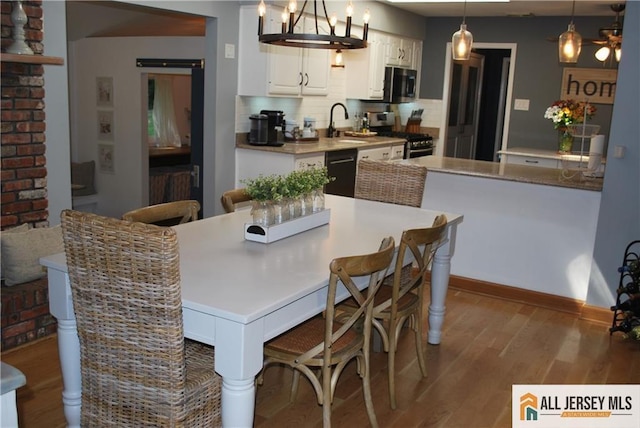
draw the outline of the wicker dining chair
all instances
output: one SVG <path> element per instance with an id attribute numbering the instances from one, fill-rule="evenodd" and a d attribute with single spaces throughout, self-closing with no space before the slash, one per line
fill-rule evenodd
<path id="1" fill-rule="evenodd" d="M 356 358 L 359 376 L 362 378 L 364 399 L 370 423 L 374 427 L 378 426 L 371 395 L 369 353 L 372 325 L 373 299 L 393 258 L 395 244 L 392 236 L 383 240 L 379 251 L 370 254 L 337 258 L 330 263 L 330 279 L 324 315 L 315 317 L 279 336 L 266 344 L 264 348 L 264 367 L 257 380 L 261 384 L 264 370 L 268 365 L 279 363 L 291 366 L 294 370 L 291 398 L 295 397 L 300 373 L 304 374 L 312 383 L 318 402 L 323 407 L 323 426 L 327 428 L 331 426 L 331 407 L 338 378 L 349 361 Z M 358 304 L 358 309 L 345 317 L 336 318 L 335 305 L 336 294 L 339 283 L 343 284 Z M 354 282 L 352 277 L 364 277 L 369 275 L 369 288 L 363 292 L 359 291 Z"/>
<path id="2" fill-rule="evenodd" d="M 184 339 L 179 264 L 178 242 L 175 230 L 171 228 L 126 221 L 65 209 L 61 214 L 63 238 L 80 348 L 80 363 L 82 382 L 81 425 L 85 427 L 111 426 L 116 427 L 150 426 L 159 427 L 221 427 L 221 377 L 214 372 L 214 348 Z"/>
<path id="3" fill-rule="evenodd" d="M 419 207 L 421 207 L 427 173 L 427 167 L 408 163 L 370 160 L 360 160 L 358 163 L 354 194 L 355 198 Z"/>
<path id="4" fill-rule="evenodd" d="M 432 227 L 426 228 L 405 230 L 402 235 L 396 260 L 394 273 L 386 278 L 375 297 L 373 313 L 373 325 L 380 334 L 384 349 L 388 354 L 388 378 L 390 402 L 392 409 L 396 409 L 395 382 L 395 358 L 399 336 L 404 325 L 408 320 L 414 331 L 416 351 L 420 369 L 424 378 L 427 374 L 423 345 L 423 332 L 422 328 L 423 306 L 427 273 L 430 268 L 435 252 L 445 238 L 447 219 L 445 215 L 441 214 L 435 218 Z M 349 299 L 339 306 L 339 311 L 354 312 L 359 307 L 353 299 Z"/>
<path id="5" fill-rule="evenodd" d="M 230 213 L 235 211 L 237 205 L 246 202 L 251 201 L 251 198 L 244 188 L 239 188 L 224 192 L 221 198 L 221 203 L 226 213 Z"/>
<path id="6" fill-rule="evenodd" d="M 123 214 L 122 219 L 127 221 L 138 222 L 163 226 L 171 226 L 197 220 L 200 209 L 200 205 L 198 201 L 194 200 L 181 200 L 148 206 L 133 210 Z"/>

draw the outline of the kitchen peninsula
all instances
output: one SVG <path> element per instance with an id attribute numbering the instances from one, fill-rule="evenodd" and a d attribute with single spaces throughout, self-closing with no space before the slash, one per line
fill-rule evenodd
<path id="1" fill-rule="evenodd" d="M 449 158 L 436 156 L 428 156 L 399 162 L 424 164 L 428 170 L 422 205 L 423 208 L 465 213 L 465 222 L 459 226 L 459 247 L 452 265 L 452 283 L 483 284 L 512 287 L 504 290 L 516 290 L 541 301 L 551 301 L 555 308 L 580 312 L 586 299 L 603 183 L 603 178 L 587 178 L 578 173 L 555 168 Z M 343 138 L 323 139 L 313 144 L 286 144 L 281 147 L 248 146 L 238 142 L 236 152 L 237 172 L 248 173 L 247 166 L 242 163 L 246 156 L 262 160 L 263 173 L 282 173 L 283 171 L 265 171 L 275 157 L 289 158 L 289 168 L 294 168 L 294 159 L 314 159 L 321 163 L 326 150 L 353 148 L 364 150 L 389 144 L 389 140 L 376 138 L 364 142 L 348 143 L 336 143 Z"/>

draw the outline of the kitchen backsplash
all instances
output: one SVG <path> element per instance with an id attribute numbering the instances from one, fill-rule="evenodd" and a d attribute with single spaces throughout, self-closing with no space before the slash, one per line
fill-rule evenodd
<path id="1" fill-rule="evenodd" d="M 366 111 L 383 111 L 389 106 L 383 103 L 365 102 L 351 99 L 345 100 L 346 87 L 345 68 L 332 68 L 329 92 L 328 96 L 309 96 L 301 98 L 273 97 L 258 97 L 236 96 L 236 133 L 247 133 L 250 128 L 250 115 L 258 113 L 262 110 L 280 110 L 284 112 L 286 120 L 294 120 L 301 124 L 304 117 L 312 117 L 316 119 L 316 128 L 325 130 L 329 124 L 330 110 L 332 105 L 337 102 L 345 103 L 350 116 L 350 120 L 345 120 L 342 109 L 338 108 L 334 110 L 334 121 L 337 128 L 350 127 L 355 113 Z M 400 123 L 404 125 L 413 110 L 420 108 L 424 109 L 421 126 L 439 128 L 441 124 L 442 110 L 442 100 L 424 99 L 419 99 L 414 102 L 398 104 L 398 109 L 401 119 Z"/>

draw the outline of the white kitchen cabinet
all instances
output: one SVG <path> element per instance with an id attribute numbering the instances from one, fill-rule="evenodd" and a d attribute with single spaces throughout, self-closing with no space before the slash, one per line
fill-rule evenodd
<path id="1" fill-rule="evenodd" d="M 265 96 L 274 95 L 291 96 L 318 95 L 323 96 L 328 94 L 330 69 L 330 50 L 322 49 L 306 49 L 264 44 L 258 41 L 257 31 L 257 6 L 241 6 L 240 11 L 240 23 L 238 61 L 239 78 L 238 83 L 238 94 L 248 96 Z M 264 33 L 277 33 L 281 31 L 281 10 L 269 7 L 265 16 Z M 300 32 L 315 32 L 315 22 L 312 18 L 304 17 L 293 31 Z M 320 31 L 328 34 L 328 24 L 318 21 Z"/>
<path id="2" fill-rule="evenodd" d="M 324 153 L 322 154 L 307 156 L 296 156 L 294 162 L 294 169 L 299 170 L 306 169 L 311 167 L 315 167 L 319 168 L 324 167 L 325 163 L 325 157 Z"/>
<path id="3" fill-rule="evenodd" d="M 400 145 L 395 145 L 391 146 L 391 158 L 392 160 L 403 159 L 404 157 L 404 144 L 398 144 Z"/>
<path id="4" fill-rule="evenodd" d="M 396 66 L 406 68 L 414 68 L 414 57 L 415 41 L 412 39 L 408 39 L 392 35 L 386 36 L 385 53 L 385 64 L 389 66 Z"/>
<path id="5" fill-rule="evenodd" d="M 348 50 L 342 54 L 345 55 L 346 77 L 346 97 L 353 99 L 371 100 L 382 99 L 384 94 L 384 51 L 385 47 L 384 40 L 384 36 L 380 33 L 369 31 L 368 38 L 368 47 L 365 49 Z"/>
<path id="6" fill-rule="evenodd" d="M 364 159 L 369 160 L 390 160 L 392 155 L 392 150 L 391 146 L 386 146 L 384 147 L 379 147 L 368 149 L 358 149 L 358 155 L 357 160 L 359 161 Z"/>
<path id="7" fill-rule="evenodd" d="M 559 161 L 556 159 L 540 157 L 532 156 L 514 155 L 508 154 L 510 155 L 506 155 L 506 159 L 507 163 L 512 164 L 524 165 L 544 167 L 551 168 L 559 168 Z"/>

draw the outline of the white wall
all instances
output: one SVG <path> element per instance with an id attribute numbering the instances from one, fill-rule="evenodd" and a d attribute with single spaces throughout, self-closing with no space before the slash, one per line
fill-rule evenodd
<path id="1" fill-rule="evenodd" d="M 600 192 L 582 190 L 452 174 L 430 171 L 427 175 L 425 191 L 422 206 L 429 209 L 463 214 L 464 218 L 458 229 L 455 252 L 452 262 L 452 274 L 461 276 L 586 301 L 600 200 Z"/>
<path id="2" fill-rule="evenodd" d="M 109 216 L 118 217 L 127 211 L 146 204 L 147 191 L 143 187 L 145 171 L 143 165 L 147 164 L 148 150 L 146 146 L 146 119 L 141 112 L 148 99 L 142 97 L 142 74 L 168 72 L 161 69 L 136 67 L 136 58 L 204 58 L 204 38 L 198 37 L 165 38 L 159 37 L 135 37 L 131 38 L 85 38 L 70 44 L 70 56 L 73 67 L 72 108 L 73 119 L 72 141 L 73 157 L 75 161 L 97 160 L 98 144 L 112 144 L 114 148 L 115 174 L 96 171 L 96 186 L 98 193 L 98 213 Z M 96 77 L 113 77 L 113 108 L 96 106 Z M 97 135 L 97 110 L 112 110 L 114 115 L 113 132 L 113 141 L 100 141 Z"/>
<path id="3" fill-rule="evenodd" d="M 64 209 L 71 207 L 71 186 L 69 140 L 69 111 L 67 74 L 68 62 L 66 46 L 66 20 L 64 2 L 42 2 L 43 14 L 48 17 L 44 22 L 44 37 L 45 55 L 64 58 L 64 66 L 45 66 L 44 80 L 45 84 L 45 121 L 47 126 L 46 133 L 47 185 L 49 209 L 49 222 L 52 227 L 60 223 L 60 212 Z"/>

